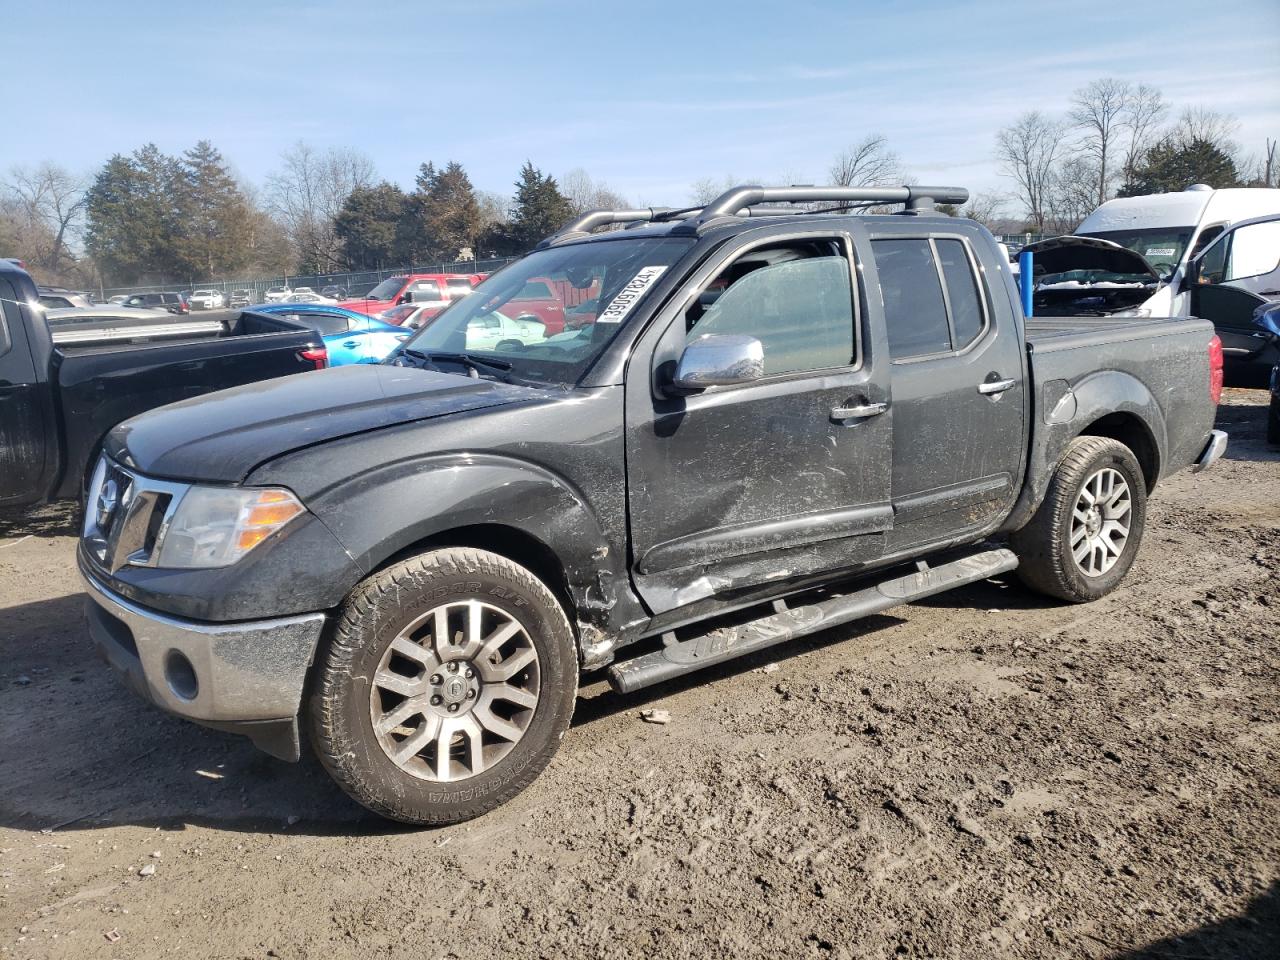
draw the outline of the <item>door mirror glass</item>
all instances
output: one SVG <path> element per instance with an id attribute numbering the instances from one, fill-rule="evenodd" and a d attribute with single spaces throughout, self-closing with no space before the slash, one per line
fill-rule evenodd
<path id="1" fill-rule="evenodd" d="M 1259 307 L 1253 314 L 1253 323 L 1275 336 L 1280 337 L 1280 304 L 1268 304 Z"/>
<path id="2" fill-rule="evenodd" d="M 398 303 L 403 304 L 408 303 L 412 303 L 414 299 L 414 296 L 412 292 L 406 292 L 399 297 Z"/>
<path id="3" fill-rule="evenodd" d="M 707 334 L 688 342 L 679 360 L 674 379 L 674 386 L 686 390 L 700 390 L 713 386 L 723 386 L 752 382 L 764 377 L 764 351 L 760 340 L 752 336 L 729 334 Z"/>

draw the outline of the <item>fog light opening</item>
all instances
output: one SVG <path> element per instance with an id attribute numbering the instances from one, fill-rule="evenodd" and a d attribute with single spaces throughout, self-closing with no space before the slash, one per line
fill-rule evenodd
<path id="1" fill-rule="evenodd" d="M 172 692 L 181 699 L 188 701 L 194 700 L 198 694 L 198 682 L 194 668 L 189 659 L 183 654 L 176 650 L 170 650 L 166 656 L 165 663 L 165 677 Z"/>

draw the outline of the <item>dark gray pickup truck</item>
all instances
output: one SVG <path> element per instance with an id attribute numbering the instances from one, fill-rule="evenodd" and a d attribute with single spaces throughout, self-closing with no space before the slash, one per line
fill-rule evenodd
<path id="1" fill-rule="evenodd" d="M 331 775 L 357 800 L 385 816 L 415 823 L 453 822 L 486 812 L 527 786 L 555 753 L 574 709 L 580 671 L 599 669 L 624 693 L 890 607 L 1013 570 L 1031 588 L 1068 601 L 1091 601 L 1114 589 L 1130 567 L 1142 537 L 1147 498 L 1164 476 L 1220 457 L 1227 437 L 1212 429 L 1221 383 L 1221 348 L 1204 320 L 1023 319 L 1010 269 L 985 228 L 933 213 L 931 201 L 964 202 L 959 188 L 738 188 L 698 210 L 597 211 L 572 224 L 427 324 L 388 361 L 256 384 L 155 410 L 112 431 L 92 482 L 80 555 L 93 640 L 136 690 L 161 707 L 199 722 L 245 733 L 275 756 L 298 759 L 302 724 Z M 583 327 L 547 336 L 504 321 L 503 307 L 535 277 L 597 302 Z M 902 215 L 850 215 L 852 204 L 904 202 Z"/>

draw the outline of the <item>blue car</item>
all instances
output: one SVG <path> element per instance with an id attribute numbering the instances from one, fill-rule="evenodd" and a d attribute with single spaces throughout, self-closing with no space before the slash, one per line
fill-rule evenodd
<path id="1" fill-rule="evenodd" d="M 321 335 L 328 352 L 329 366 L 379 362 L 412 335 L 412 331 L 345 308 L 319 304 L 291 303 L 265 303 L 245 308 L 246 312 L 283 316 L 309 326 Z"/>

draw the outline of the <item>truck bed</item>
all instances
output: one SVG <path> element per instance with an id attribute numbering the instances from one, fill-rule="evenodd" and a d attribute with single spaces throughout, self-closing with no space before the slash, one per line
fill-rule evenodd
<path id="1" fill-rule="evenodd" d="M 1137 318 L 1094 317 L 1035 317 L 1025 320 L 1025 338 L 1035 352 L 1041 352 L 1117 343 L 1183 333 L 1188 322 L 1201 323 L 1185 317 Z"/>

